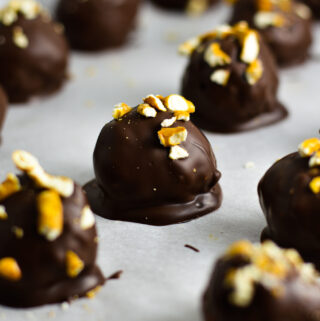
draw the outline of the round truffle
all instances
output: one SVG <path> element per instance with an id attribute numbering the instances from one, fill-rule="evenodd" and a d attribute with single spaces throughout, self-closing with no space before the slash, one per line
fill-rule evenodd
<path id="1" fill-rule="evenodd" d="M 277 69 L 273 58 L 268 48 L 257 32 L 249 28 L 245 22 L 241 22 L 232 27 L 228 26 L 222 26 L 208 33 L 188 41 L 180 46 L 180 53 L 191 56 L 183 77 L 182 86 L 182 94 L 197 106 L 197 112 L 193 120 L 200 127 L 209 131 L 226 133 L 250 130 L 277 122 L 287 117 L 287 110 L 277 101 L 278 80 Z"/>
<path id="2" fill-rule="evenodd" d="M 122 104 L 115 107 L 114 114 L 115 119 L 104 126 L 98 138 L 94 152 L 94 167 L 96 179 L 85 186 L 90 204 L 94 212 L 99 215 L 110 219 L 130 221 L 155 225 L 164 225 L 187 221 L 208 213 L 220 207 L 222 197 L 220 187 L 217 183 L 221 175 L 216 166 L 216 161 L 209 142 L 203 134 L 189 119 L 189 114 L 195 110 L 193 104 L 178 95 L 171 95 L 165 98 L 158 96 L 150 95 L 144 99 L 144 103 L 135 108 Z"/>
<path id="3" fill-rule="evenodd" d="M 320 241 L 318 228 L 320 221 L 319 217 L 320 205 L 320 140 L 316 138 L 305 140 L 299 147 L 299 151 L 289 155 L 278 161 L 269 169 L 261 180 L 258 187 L 260 202 L 267 221 L 267 227 L 262 234 L 262 239 L 271 239 L 283 247 L 293 247 L 297 249 L 306 261 L 310 261 L 320 268 Z"/>
<path id="4" fill-rule="evenodd" d="M 95 263 L 97 250 L 97 237 L 94 216 L 89 207 L 83 190 L 69 178 L 49 175 L 40 166 L 36 159 L 28 153 L 23 151 L 15 151 L 13 155 L 14 164 L 24 173 L 19 176 L 10 173 L 0 187 L 0 285 L 2 290 L 0 296 L 0 304 L 16 307 L 28 307 L 71 300 L 80 296 L 91 295 L 106 281 Z"/>
<path id="5" fill-rule="evenodd" d="M 7 97 L 1 86 L 0 87 L 0 144 L 1 142 L 1 132 L 4 122 L 7 110 Z"/>
<path id="6" fill-rule="evenodd" d="M 212 5 L 217 2 L 219 1 L 217 0 L 152 0 L 152 2 L 159 6 L 167 9 L 176 10 L 185 10 L 190 13 L 202 13 Z"/>
<path id="7" fill-rule="evenodd" d="M 0 82 L 4 88 L 8 96 L 10 102 L 17 103 L 27 102 L 32 96 L 47 94 L 57 91 L 67 79 L 68 52 L 68 46 L 65 38 L 63 34 L 63 28 L 51 20 L 47 13 L 42 9 L 38 3 L 33 0 L 11 0 L 7 6 L 0 11 Z"/>
<path id="8" fill-rule="evenodd" d="M 265 242 L 261 245 L 254 245 L 247 241 L 240 241 L 233 244 L 224 255 L 220 258 L 216 264 L 210 281 L 204 296 L 203 309 L 205 321 L 263 321 L 280 321 L 284 320 L 299 321 L 317 321 L 319 317 L 318 313 L 320 306 L 320 287 L 317 280 L 319 276 L 312 265 L 304 263 L 298 253 L 294 250 L 285 250 L 281 249 L 271 242 Z"/>
<path id="9" fill-rule="evenodd" d="M 311 18 L 311 10 L 305 5 L 296 1 L 288 0 L 284 1 L 280 0 L 243 0 L 235 2 L 231 19 L 231 23 L 235 23 L 245 19 L 252 27 L 258 30 L 270 48 L 280 66 L 288 66 L 298 64 L 304 62 L 309 56 L 309 50 L 312 43 Z"/>
<path id="10" fill-rule="evenodd" d="M 320 19 L 320 0 L 302 0 L 303 2 L 311 8 L 312 12 L 314 18 L 319 19 Z"/>
<path id="11" fill-rule="evenodd" d="M 57 18 L 64 26 L 67 37 L 72 48 L 79 50 L 90 51 L 95 51 L 102 50 L 107 48 L 120 46 L 126 42 L 129 34 L 135 26 L 136 17 L 140 0 L 124 0 L 120 1 L 110 0 L 60 0 L 57 9 Z"/>

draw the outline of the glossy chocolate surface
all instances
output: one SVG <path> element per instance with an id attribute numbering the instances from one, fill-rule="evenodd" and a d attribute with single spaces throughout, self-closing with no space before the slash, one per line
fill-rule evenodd
<path id="1" fill-rule="evenodd" d="M 263 73 L 261 78 L 253 85 L 249 84 L 244 75 L 247 65 L 239 59 L 241 49 L 234 37 L 227 37 L 223 39 L 206 40 L 192 54 L 182 80 L 182 95 L 193 102 L 197 108 L 197 112 L 192 120 L 201 128 L 209 131 L 227 133 L 245 131 L 272 124 L 284 119 L 287 115 L 287 111 L 277 99 L 278 81 L 277 69 L 273 57 L 264 42 L 260 40 L 260 49 L 259 58 L 263 67 Z M 213 43 L 219 43 L 223 51 L 229 55 L 232 59 L 231 64 L 226 67 L 230 72 L 230 77 L 228 83 L 224 86 L 214 82 L 209 78 L 213 72 L 222 67 L 218 66 L 212 69 L 204 59 L 204 51 Z"/>
<path id="2" fill-rule="evenodd" d="M 37 232 L 37 220 L 38 216 L 36 202 L 37 196 L 42 189 L 36 188 L 34 184 L 26 175 L 19 177 L 23 188 L 0 203 L 6 210 L 9 218 L 0 221 L 0 258 L 7 257 L 13 257 L 18 263 L 22 273 L 22 278 L 16 282 L 0 277 L 0 286 L 2 290 L 0 294 L 0 304 L 16 307 L 28 307 L 67 301 L 80 296 L 84 296 L 89 291 L 104 283 L 104 278 L 99 269 L 95 264 L 97 249 L 96 239 L 97 235 L 95 226 L 85 230 L 81 228 L 79 222 L 82 210 L 87 204 L 87 199 L 80 186 L 75 185 L 73 194 L 67 198 L 63 198 L 63 205 L 64 219 L 63 232 L 55 241 L 49 241 Z M 70 249 L 80 257 L 84 264 L 84 268 L 78 276 L 73 278 L 69 277 L 66 272 L 66 253 Z M 23 232 L 23 237 L 18 238 L 12 230 L 19 227 Z"/>
<path id="3" fill-rule="evenodd" d="M 266 173 L 259 183 L 258 190 L 261 205 L 267 221 L 267 227 L 262 234 L 262 239 L 271 239 L 283 247 L 292 247 L 298 250 L 305 260 L 315 263 L 318 268 L 320 267 L 320 236 L 319 232 L 320 220 L 319 214 L 320 208 L 320 197 L 311 191 L 309 184 L 313 178 L 320 175 L 320 167 L 310 168 L 308 164 L 310 158 L 303 158 L 297 153 L 293 153 L 276 162 Z"/>
<path id="4" fill-rule="evenodd" d="M 20 14 L 18 20 L 8 26 L 0 23 L 0 54 L 0 82 L 7 94 L 10 102 L 15 103 L 20 103 L 25 102 L 34 96 L 53 93 L 58 90 L 67 79 L 67 70 L 69 49 L 65 38 L 59 26 L 53 22 L 45 15 L 40 15 L 33 19 L 27 19 Z M 21 28 L 28 40 L 28 47 L 19 47 L 14 41 L 12 36 L 16 27 Z"/>
<path id="5" fill-rule="evenodd" d="M 135 26 L 136 17 L 140 0 L 125 0 L 121 1 L 107 0 L 90 0 L 86 1 L 78 0 L 60 0 L 57 9 L 57 18 L 65 27 L 65 31 L 71 47 L 75 49 L 93 51 L 106 49 L 106 48 L 119 46 L 123 44 L 128 40 L 128 36 Z"/>
<path id="6" fill-rule="evenodd" d="M 284 20 L 284 25 L 279 27 L 275 26 L 269 26 L 265 28 L 261 28 L 254 23 L 254 16 L 258 11 L 257 6 L 257 2 L 262 0 L 239 0 L 234 5 L 232 15 L 230 22 L 235 23 L 244 20 L 248 22 L 252 28 L 256 28 L 260 33 L 270 48 L 280 66 L 289 66 L 298 64 L 304 62 L 309 56 L 309 52 L 312 42 L 312 34 L 310 17 L 301 18 L 295 10 L 299 10 L 297 7 L 301 5 L 296 2 L 292 1 L 292 7 L 289 11 L 275 10 Z"/>
<path id="7" fill-rule="evenodd" d="M 1 86 L 0 87 L 0 144 L 1 142 L 1 131 L 5 120 L 7 109 L 7 96 Z"/>
<path id="8" fill-rule="evenodd" d="M 203 3 L 205 1 L 201 0 L 152 0 L 152 2 L 161 7 L 171 9 L 178 10 L 182 10 L 187 9 L 187 8 L 191 1 L 198 1 Z M 219 1 L 217 0 L 207 0 L 206 6 L 210 6 L 215 3 Z"/>
<path id="9" fill-rule="evenodd" d="M 100 134 L 94 152 L 94 167 L 96 179 L 85 186 L 90 205 L 96 214 L 110 219 L 123 220 L 155 225 L 164 225 L 187 221 L 208 213 L 216 209 L 220 206 L 222 198 L 220 187 L 217 183 L 221 175 L 216 168 L 216 161 L 209 142 L 199 129 L 190 121 L 176 121 L 172 127 L 183 126 L 188 130 L 187 140 L 180 145 L 189 152 L 189 158 L 173 160 L 168 157 L 169 150 L 161 145 L 157 136 L 157 131 L 161 129 L 161 121 L 173 117 L 171 112 L 159 112 L 156 118 L 146 118 L 137 113 L 136 107 L 120 120 L 114 120 L 105 125 Z"/>
<path id="10" fill-rule="evenodd" d="M 266 287 L 257 282 L 254 287 L 254 296 L 250 304 L 244 307 L 237 306 L 230 302 L 230 296 L 233 290 L 225 285 L 226 277 L 230 271 L 244 267 L 248 264 L 247 259 L 240 255 L 232 258 L 222 258 L 218 260 L 215 266 L 203 299 L 203 313 L 205 321 L 298 321 L 319 321 L 320 297 L 320 287 L 315 278 L 312 282 L 307 282 L 293 270 L 288 275 L 284 280 L 280 282 L 279 295 L 275 295 Z"/>

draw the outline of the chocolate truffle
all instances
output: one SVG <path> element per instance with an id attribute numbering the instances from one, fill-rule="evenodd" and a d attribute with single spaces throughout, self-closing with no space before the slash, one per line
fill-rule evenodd
<path id="1" fill-rule="evenodd" d="M 166 97 L 150 95 L 143 99 L 144 103 L 134 109 L 123 103 L 115 107 L 113 115 L 115 119 L 104 126 L 98 138 L 94 152 L 94 167 L 96 179 L 85 186 L 90 204 L 94 212 L 99 215 L 110 219 L 130 221 L 155 225 L 167 225 L 187 221 L 208 213 L 220 207 L 222 196 L 218 181 L 221 175 L 216 166 L 216 161 L 209 142 L 203 134 L 190 120 L 190 114 L 195 111 L 195 106 L 180 95 L 171 95 Z"/>
<path id="2" fill-rule="evenodd" d="M 219 1 L 217 0 L 152 0 L 152 2 L 159 6 L 167 9 L 176 10 L 185 10 L 189 13 L 194 14 L 198 14 L 203 12 L 208 9 L 211 5 Z"/>
<path id="3" fill-rule="evenodd" d="M 261 205 L 267 221 L 267 227 L 262 234 L 262 239 L 271 239 L 283 247 L 293 247 L 297 249 L 306 261 L 310 261 L 316 264 L 317 268 L 320 268 L 320 243 L 318 227 L 320 223 L 319 213 L 320 209 L 320 140 L 317 138 L 311 138 L 300 144 L 299 151 L 291 154 L 276 162 L 266 173 L 259 183 L 258 190 Z"/>
<path id="4" fill-rule="evenodd" d="M 110 0 L 60 0 L 57 9 L 57 18 L 65 27 L 67 37 L 72 48 L 80 50 L 93 51 L 102 50 L 111 47 L 116 47 L 122 45 L 127 41 L 130 31 L 134 28 L 140 0 L 124 0 L 120 1 Z"/>
<path id="5" fill-rule="evenodd" d="M 68 46 L 65 38 L 63 34 L 63 28 L 51 20 L 47 13 L 43 10 L 39 4 L 33 0 L 11 0 L 6 7 L 0 11 L 0 82 L 4 88 L 9 98 L 9 102 L 20 103 L 26 101 L 33 96 L 52 93 L 60 88 L 67 78 L 68 50 Z"/>
<path id="6" fill-rule="evenodd" d="M 258 30 L 273 53 L 279 65 L 284 66 L 293 65 L 304 62 L 309 55 L 309 50 L 312 42 L 311 23 L 311 11 L 306 5 L 292 0 L 236 0 L 233 9 L 233 13 L 231 19 L 231 23 L 235 23 L 244 20 L 248 22 L 250 26 Z"/>
<path id="7" fill-rule="evenodd" d="M 240 241 L 233 244 L 228 250 L 217 262 L 208 287 L 205 293 L 203 307 L 205 321 L 282 321 L 286 320 L 295 321 L 318 321 L 320 306 L 320 286 L 317 280 L 319 276 L 312 264 L 306 264 L 295 250 L 291 249 L 285 250 L 281 249 L 271 242 L 265 242 L 261 245 L 254 245 L 248 241 Z"/>
<path id="8" fill-rule="evenodd" d="M 312 12 L 314 18 L 319 19 L 320 19 L 320 0 L 302 0 L 303 2 L 311 8 Z"/>
<path id="9" fill-rule="evenodd" d="M 1 86 L 0 87 L 0 144 L 1 142 L 1 132 L 5 118 L 7 109 L 7 97 Z"/>
<path id="10" fill-rule="evenodd" d="M 278 79 L 276 66 L 270 51 L 256 31 L 249 28 L 246 22 L 240 22 L 232 27 L 225 25 L 198 37 L 190 40 L 181 45 L 179 49 L 181 54 L 190 55 L 190 60 L 183 77 L 182 86 L 182 94 L 197 106 L 197 113 L 194 118 L 194 122 L 200 127 L 210 131 L 228 133 L 255 129 L 255 128 L 272 124 L 283 119 L 287 116 L 287 111 L 277 100 Z"/>
<path id="11" fill-rule="evenodd" d="M 0 304 L 16 307 L 28 307 L 65 301 L 81 296 L 92 296 L 95 292 L 104 282 L 104 278 L 96 264 L 97 238 L 94 216 L 89 207 L 83 190 L 69 178 L 65 177 L 49 175 L 41 168 L 37 160 L 27 152 L 21 151 L 14 151 L 13 160 L 15 164 L 23 173 L 19 176 L 9 173 L 5 181 L 0 186 L 0 285 L 1 289 L 0 298 Z"/>

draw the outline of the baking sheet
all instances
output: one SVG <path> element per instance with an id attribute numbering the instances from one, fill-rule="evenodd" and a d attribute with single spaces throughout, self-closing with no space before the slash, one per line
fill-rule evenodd
<path id="1" fill-rule="evenodd" d="M 280 124 L 252 132 L 234 135 L 220 135 L 206 133 L 218 160 L 218 167 L 222 173 L 221 183 L 224 194 L 223 206 L 218 211 L 189 223 L 164 227 L 154 227 L 131 223 L 111 221 L 96 218 L 100 241 L 98 262 L 106 277 L 119 269 L 125 271 L 119 280 L 109 281 L 93 300 L 81 299 L 73 303 L 67 308 L 59 304 L 32 309 L 19 310 L 0 307 L 0 320 L 53 320 L 70 321 L 74 320 L 111 321 L 201 321 L 201 297 L 215 259 L 231 242 L 244 238 L 258 242 L 260 233 L 265 224 L 258 202 L 256 190 L 258 181 L 269 166 L 277 159 L 297 149 L 297 145 L 305 138 L 316 135 L 320 126 L 320 98 L 319 94 L 320 54 L 320 27 L 315 25 L 314 59 L 299 67 L 281 70 L 280 98 L 290 111 L 290 118 Z M 8 171 L 14 170 L 11 160 L 11 154 L 14 149 L 26 149 L 39 158 L 45 169 L 51 173 L 68 175 L 82 184 L 93 178 L 92 154 L 97 137 L 104 124 L 110 120 L 113 105 L 121 101 L 133 106 L 139 103 L 143 97 L 150 93 L 166 95 L 179 91 L 180 79 L 187 61 L 176 54 L 178 44 L 225 21 L 228 16 L 228 8 L 221 5 L 197 19 L 162 11 L 146 3 L 141 11 L 138 28 L 131 42 L 127 47 L 98 54 L 72 53 L 70 69 L 73 77 L 61 92 L 46 99 L 34 101 L 26 106 L 11 106 L 3 132 L 3 143 L 0 149 L 0 174 L 3 179 Z M 183 246 L 188 243 L 199 249 L 199 254 Z M 53 7 L 54 1 L 43 0 L 48 6 Z M 248 162 L 254 162 L 254 168 L 245 168 Z"/>

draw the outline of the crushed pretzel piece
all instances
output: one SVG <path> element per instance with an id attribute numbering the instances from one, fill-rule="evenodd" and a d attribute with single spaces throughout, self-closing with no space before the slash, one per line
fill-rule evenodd
<path id="1" fill-rule="evenodd" d="M 86 297 L 90 299 L 94 298 L 99 291 L 100 291 L 101 287 L 102 286 L 99 286 L 95 287 L 95 288 L 91 290 L 86 293 Z"/>
<path id="2" fill-rule="evenodd" d="M 245 33 L 243 40 L 242 46 L 242 50 L 240 56 L 241 60 L 246 63 L 251 63 L 258 58 L 259 53 L 260 49 L 259 41 L 258 37 L 257 32 L 253 30 L 250 30 Z"/>
<path id="3" fill-rule="evenodd" d="M 53 241 L 57 239 L 62 233 L 63 229 L 63 221 L 64 223 L 63 215 L 63 205 L 61 199 L 59 195 L 56 191 L 52 190 L 47 190 L 40 193 L 37 198 L 38 218 L 38 232 L 43 236 L 49 241 Z"/>
<path id="4" fill-rule="evenodd" d="M 17 262 L 14 258 L 10 257 L 7 257 L 0 259 L 0 277 L 1 277 L 10 281 L 19 281 L 22 277 L 22 273 L 20 268 Z"/>
<path id="5" fill-rule="evenodd" d="M 239 255 L 246 256 L 250 256 L 252 255 L 254 250 L 253 246 L 249 241 L 245 240 L 240 240 L 240 241 L 233 243 L 228 249 L 226 253 L 227 255 L 232 257 L 235 256 Z"/>
<path id="6" fill-rule="evenodd" d="M 86 205 L 82 210 L 81 212 L 80 225 L 83 230 L 89 229 L 94 226 L 95 222 L 95 219 L 94 214 L 93 214 L 89 205 Z"/>
<path id="7" fill-rule="evenodd" d="M 65 197 L 69 197 L 73 194 L 74 190 L 74 182 L 70 178 L 61 176 L 56 176 L 50 175 L 43 170 L 39 163 L 37 159 L 29 153 L 21 150 L 16 150 L 12 155 L 13 161 L 17 168 L 26 173 L 38 186 L 43 188 L 52 189 L 58 192 L 61 196 Z"/>
<path id="8" fill-rule="evenodd" d="M 218 69 L 211 74 L 210 79 L 213 82 L 217 84 L 222 86 L 226 86 L 228 82 L 230 75 L 230 70 Z"/>
<path id="9" fill-rule="evenodd" d="M 23 31 L 24 30 L 20 27 L 17 26 L 13 28 L 13 43 L 18 47 L 23 49 L 28 47 L 29 43 L 29 41 L 27 37 Z"/>
<path id="10" fill-rule="evenodd" d="M 2 205 L 0 205 L 0 220 L 7 220 L 8 216 L 8 215 L 4 206 Z"/>
<path id="11" fill-rule="evenodd" d="M 201 41 L 202 40 L 198 37 L 194 37 L 186 41 L 180 45 L 178 50 L 179 54 L 187 56 L 190 56 L 196 48 L 200 45 Z"/>
<path id="12" fill-rule="evenodd" d="M 310 8 L 302 3 L 296 3 L 294 7 L 294 10 L 297 15 L 301 18 L 305 20 L 309 20 L 312 16 L 312 12 L 311 12 Z"/>
<path id="13" fill-rule="evenodd" d="M 195 110 L 193 103 L 185 99 L 183 96 L 175 94 L 173 94 L 164 98 L 164 104 L 169 110 L 174 112 L 177 111 L 186 111 L 190 113 L 193 113 Z"/>
<path id="14" fill-rule="evenodd" d="M 124 103 L 120 103 L 116 105 L 115 104 L 112 115 L 114 119 L 119 120 L 121 120 L 123 116 L 131 111 L 132 109 L 131 107 Z"/>
<path id="15" fill-rule="evenodd" d="M 161 99 L 161 98 L 158 97 L 158 95 L 149 95 L 143 99 L 144 103 L 149 105 L 159 110 L 160 111 L 166 111 L 166 109 Z"/>
<path id="16" fill-rule="evenodd" d="M 21 228 L 17 226 L 13 226 L 12 229 L 12 231 L 15 235 L 17 239 L 22 239 L 24 235 L 24 230 Z"/>
<path id="17" fill-rule="evenodd" d="M 260 29 L 265 29 L 271 26 L 276 27 L 280 27 L 284 26 L 285 22 L 284 16 L 279 13 L 275 12 L 263 11 L 258 11 L 254 16 L 254 25 Z"/>
<path id="18" fill-rule="evenodd" d="M 0 201 L 1 201 L 7 198 L 11 195 L 21 190 L 21 187 L 20 182 L 17 176 L 11 173 L 10 172 L 7 176 L 6 180 L 0 184 Z"/>
<path id="19" fill-rule="evenodd" d="M 309 166 L 312 167 L 320 166 L 320 149 L 312 155 L 309 161 Z"/>
<path id="20" fill-rule="evenodd" d="M 170 149 L 169 158 L 173 160 L 183 159 L 188 157 L 189 155 L 189 153 L 183 148 L 179 146 L 172 146 Z"/>
<path id="21" fill-rule="evenodd" d="M 204 59 L 211 67 L 222 66 L 227 65 L 231 63 L 231 59 L 230 56 L 225 53 L 221 48 L 219 43 L 212 43 L 206 50 L 204 55 Z"/>
<path id="22" fill-rule="evenodd" d="M 186 111 L 175 111 L 174 113 L 174 117 L 175 116 L 177 120 L 184 121 L 189 121 L 190 119 L 190 113 Z"/>
<path id="23" fill-rule="evenodd" d="M 152 118 L 156 117 L 157 113 L 156 109 L 152 107 L 148 104 L 144 103 L 145 104 L 140 104 L 137 109 L 137 112 L 141 115 L 148 118 Z"/>
<path id="24" fill-rule="evenodd" d="M 250 85 L 254 85 L 255 83 L 259 81 L 263 74 L 263 67 L 262 63 L 260 59 L 257 59 L 255 60 L 247 66 L 245 75 L 247 80 Z"/>
<path id="25" fill-rule="evenodd" d="M 316 138 L 311 138 L 304 141 L 299 145 L 298 150 L 301 157 L 308 157 L 312 155 L 314 153 L 320 150 L 320 139 Z"/>
<path id="26" fill-rule="evenodd" d="M 309 184 L 309 186 L 311 190 L 314 194 L 319 194 L 320 192 L 320 176 L 313 178 Z"/>
<path id="27" fill-rule="evenodd" d="M 68 250 L 66 253 L 66 270 L 67 274 L 70 278 L 74 278 L 78 276 L 84 268 L 84 263 L 74 251 Z"/>
<path id="28" fill-rule="evenodd" d="M 175 122 L 176 121 L 176 117 L 171 117 L 173 118 L 163 120 L 161 123 L 161 127 L 168 127 L 172 126 Z"/>
<path id="29" fill-rule="evenodd" d="M 187 132 L 186 128 L 182 127 L 176 127 L 174 128 L 162 128 L 162 129 L 158 131 L 158 136 L 161 144 L 166 147 L 170 147 L 173 146 L 178 145 L 186 140 L 187 136 Z"/>

